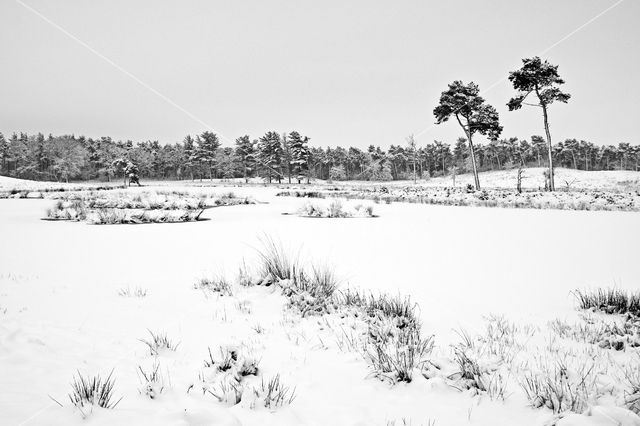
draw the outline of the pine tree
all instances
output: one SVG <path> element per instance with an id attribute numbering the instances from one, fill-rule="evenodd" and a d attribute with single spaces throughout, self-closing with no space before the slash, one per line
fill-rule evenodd
<path id="1" fill-rule="evenodd" d="M 204 131 L 198 140 L 197 155 L 199 162 L 206 165 L 209 171 L 210 180 L 213 180 L 213 170 L 216 157 L 216 153 L 220 145 L 218 137 L 214 132 Z"/>
<path id="2" fill-rule="evenodd" d="M 193 138 L 188 134 L 183 141 L 183 154 L 184 156 L 183 161 L 185 166 L 188 167 L 190 175 L 192 181 L 194 180 L 193 167 L 197 160 L 196 155 L 196 151 Z"/>
<path id="3" fill-rule="evenodd" d="M 293 169 L 299 184 L 305 176 L 309 179 L 309 162 L 310 152 L 308 146 L 309 138 L 305 136 L 304 138 L 296 131 L 294 131 L 289 134 L 289 142 L 291 153 L 291 164 L 293 165 Z"/>
<path id="4" fill-rule="evenodd" d="M 556 101 L 566 103 L 570 100 L 570 95 L 561 91 L 558 86 L 564 84 L 564 80 L 560 78 L 557 65 L 553 65 L 546 61 L 543 62 L 539 57 L 522 59 L 523 67 L 515 71 L 510 72 L 508 77 L 518 94 L 507 103 L 508 108 L 511 111 L 520 109 L 524 105 L 528 105 L 525 101 L 530 94 L 534 93 L 538 100 L 538 104 L 530 104 L 541 107 L 543 114 L 544 127 L 547 139 L 549 167 L 548 171 L 549 181 L 549 190 L 554 192 L 555 188 L 553 162 L 553 149 L 548 119 L 548 109 L 551 104 Z"/>
<path id="5" fill-rule="evenodd" d="M 255 141 L 251 141 L 247 134 L 236 139 L 235 144 L 236 146 L 235 153 L 241 164 L 245 181 L 247 183 L 252 172 L 254 171 L 256 163 Z"/>
<path id="6" fill-rule="evenodd" d="M 282 164 L 283 152 L 279 134 L 276 132 L 271 131 L 266 133 L 263 137 L 260 138 L 259 147 L 259 159 L 264 172 L 270 184 L 274 175 L 275 175 L 279 183 L 281 182 L 282 174 L 280 170 Z"/>
<path id="7" fill-rule="evenodd" d="M 449 85 L 448 89 L 441 94 L 439 105 L 433 110 L 437 125 L 447 121 L 450 117 L 454 116 L 465 133 L 469 144 L 470 156 L 471 156 L 476 190 L 480 190 L 480 186 L 472 138 L 475 132 L 488 136 L 491 140 L 495 140 L 500 135 L 502 128 L 499 124 L 497 111 L 479 95 L 480 91 L 478 85 L 472 82 L 465 84 L 461 81 L 455 81 Z"/>
<path id="8" fill-rule="evenodd" d="M 0 170 L 2 173 L 6 173 L 6 161 L 8 157 L 9 153 L 9 145 L 4 136 L 0 131 L 0 152 L 1 166 Z"/>

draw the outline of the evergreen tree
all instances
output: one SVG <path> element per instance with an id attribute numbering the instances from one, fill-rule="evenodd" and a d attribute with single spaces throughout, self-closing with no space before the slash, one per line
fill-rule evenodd
<path id="1" fill-rule="evenodd" d="M 249 178 L 255 169 L 256 163 L 255 141 L 251 141 L 247 134 L 236 139 L 235 144 L 236 145 L 235 154 L 241 165 L 245 182 L 248 183 Z"/>
<path id="2" fill-rule="evenodd" d="M 204 131 L 198 140 L 197 155 L 198 160 L 201 164 L 206 165 L 209 172 L 210 180 L 213 180 L 213 170 L 216 158 L 216 153 L 220 145 L 218 137 L 214 132 Z"/>
<path id="3" fill-rule="evenodd" d="M 525 100 L 530 94 L 534 93 L 538 100 L 538 104 L 531 104 L 541 107 L 543 112 L 543 118 L 548 147 L 548 155 L 549 167 L 548 171 L 549 181 L 549 190 L 554 192 L 555 188 L 553 165 L 553 149 L 549 127 L 548 116 L 548 108 L 553 102 L 558 101 L 566 104 L 570 98 L 570 95 L 561 91 L 558 86 L 564 84 L 564 80 L 560 78 L 557 65 L 552 65 L 546 61 L 543 62 L 539 57 L 522 59 L 523 64 L 522 68 L 509 73 L 509 78 L 514 88 L 519 93 L 514 98 L 510 99 L 507 105 L 510 111 L 517 110 L 526 105 Z"/>
<path id="4" fill-rule="evenodd" d="M 263 170 L 270 184 L 274 175 L 280 184 L 282 175 L 280 169 L 282 165 L 283 151 L 279 134 L 276 132 L 271 131 L 266 133 L 259 141 L 259 160 Z"/>
<path id="5" fill-rule="evenodd" d="M 9 155 L 9 145 L 4 136 L 0 131 L 0 154 L 1 166 L 0 171 L 5 174 L 6 168 L 6 162 Z"/>
<path id="6" fill-rule="evenodd" d="M 490 105 L 486 104 L 484 99 L 479 94 L 479 86 L 472 82 L 466 85 L 461 81 L 454 81 L 441 95 L 439 105 L 433 110 L 437 125 L 447 121 L 453 115 L 465 133 L 468 141 L 474 176 L 476 190 L 480 190 L 480 185 L 472 138 L 475 132 L 488 136 L 491 140 L 495 140 L 500 135 L 502 128 L 499 124 L 497 111 Z"/>
<path id="7" fill-rule="evenodd" d="M 309 182 L 309 163 L 310 151 L 308 147 L 309 138 L 305 136 L 304 138 L 296 131 L 294 131 L 289 134 L 289 143 L 291 151 L 291 162 L 293 166 L 293 171 L 295 174 L 299 184 L 305 176 Z"/>

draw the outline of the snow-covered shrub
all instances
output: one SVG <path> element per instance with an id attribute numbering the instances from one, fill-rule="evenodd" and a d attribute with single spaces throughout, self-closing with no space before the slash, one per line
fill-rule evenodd
<path id="1" fill-rule="evenodd" d="M 104 380 L 98 375 L 91 377 L 85 377 L 79 371 L 77 377 L 74 377 L 72 385 L 72 391 L 68 396 L 72 404 L 78 408 L 85 418 L 87 414 L 81 409 L 86 406 L 96 406 L 107 409 L 112 409 L 116 407 L 123 397 L 114 402 L 112 400 L 114 392 L 113 391 L 115 381 L 112 377 L 113 371 Z"/>
<path id="2" fill-rule="evenodd" d="M 160 371 L 160 366 L 158 362 L 155 362 L 149 371 L 145 371 L 142 366 L 138 366 L 138 376 L 142 386 L 139 390 L 140 393 L 152 399 L 156 398 L 164 392 L 164 380 Z"/>
<path id="3" fill-rule="evenodd" d="M 149 349 L 151 355 L 156 356 L 160 354 L 163 350 L 175 351 L 180 343 L 175 343 L 170 339 L 166 333 L 158 332 L 160 333 L 155 333 L 150 330 L 147 330 L 152 338 L 148 340 L 144 339 L 139 339 L 139 341 L 145 344 Z"/>

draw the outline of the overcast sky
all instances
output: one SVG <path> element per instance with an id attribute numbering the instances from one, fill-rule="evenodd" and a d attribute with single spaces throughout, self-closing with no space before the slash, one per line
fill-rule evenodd
<path id="1" fill-rule="evenodd" d="M 537 55 L 613 4 L 617 0 L 496 0 L 340 1 L 82 0 L 21 0 L 218 131 L 229 141 L 245 133 L 257 138 L 266 131 L 298 131 L 311 137 L 313 145 L 374 145 L 404 144 L 408 134 L 420 134 L 419 145 L 439 139 L 450 143 L 463 134 L 453 121 L 434 127 L 432 111 L 447 84 L 456 79 L 473 80 L 484 90 L 519 67 L 521 58 Z M 0 0 L 0 130 L 7 135 L 14 131 L 82 134 L 92 137 L 109 135 L 117 139 L 181 141 L 186 133 L 201 133 L 205 127 L 49 24 L 15 0 Z M 639 143 L 636 128 L 640 113 L 640 29 L 640 1 L 626 0 L 543 55 L 557 65 L 572 99 L 568 105 L 553 105 L 549 114 L 554 141 L 572 137 L 600 144 Z M 543 132 L 540 111 L 534 107 L 508 113 L 505 104 L 513 93 L 506 79 L 485 94 L 485 98 L 498 109 L 506 137 L 526 138 Z"/>

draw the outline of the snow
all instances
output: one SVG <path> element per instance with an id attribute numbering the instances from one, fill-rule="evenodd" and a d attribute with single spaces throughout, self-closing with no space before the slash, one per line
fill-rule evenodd
<path id="1" fill-rule="evenodd" d="M 331 332 L 318 317 L 302 319 L 284 308 L 285 298 L 272 287 L 237 287 L 233 297 L 209 295 L 192 287 L 199 278 L 222 274 L 233 279 L 242 261 L 254 265 L 260 237 L 271 236 L 309 263 L 333 265 L 344 285 L 411 297 L 419 304 L 424 333 L 435 334 L 437 356 L 445 356 L 450 345 L 460 340 L 455 330 L 479 331 L 488 314 L 501 314 L 511 321 L 543 327 L 551 319 L 576 320 L 572 289 L 604 286 L 637 289 L 637 256 L 640 251 L 640 227 L 636 213 L 501 209 L 435 206 L 397 203 L 375 205 L 376 218 L 312 219 L 281 214 L 298 210 L 306 200 L 276 196 L 277 188 L 232 188 L 238 196 L 250 195 L 266 204 L 233 206 L 208 210 L 202 215 L 212 220 L 190 223 L 104 226 L 39 220 L 54 200 L 0 200 L 0 419 L 3 424 L 165 424 L 280 425 L 307 424 L 384 425 L 410 418 L 412 424 L 463 425 L 544 425 L 555 418 L 549 410 L 530 408 L 516 383 L 505 402 L 456 390 L 439 377 L 393 386 L 370 377 L 366 363 L 357 354 L 339 351 Z M 231 345 L 256 353 L 261 360 L 261 378 L 280 374 L 284 383 L 296 388 L 296 398 L 290 406 L 274 410 L 225 405 L 197 390 L 198 375 L 209 352 Z M 115 410 L 96 409 L 85 421 L 67 399 L 74 372 L 106 375 L 114 369 L 115 397 L 125 396 Z M 139 393 L 138 365 L 149 367 L 154 361 L 139 339 L 147 337 L 147 330 L 164 331 L 181 344 L 175 352 L 162 353 L 158 360 L 170 386 L 158 399 L 152 401 Z M 637 416 L 608 405 L 591 407 L 586 415 L 565 415 L 556 425 L 612 425 L 610 418 L 628 426 L 640 424 Z M 147 288 L 148 295 L 142 298 L 118 296 L 120 288 Z M 194 192 L 229 192 L 229 188 L 185 188 Z M 237 308 L 239 300 L 251 308 L 249 313 Z M 265 328 L 263 335 L 252 330 L 256 323 Z M 60 408 L 48 395 L 66 405 Z"/>

